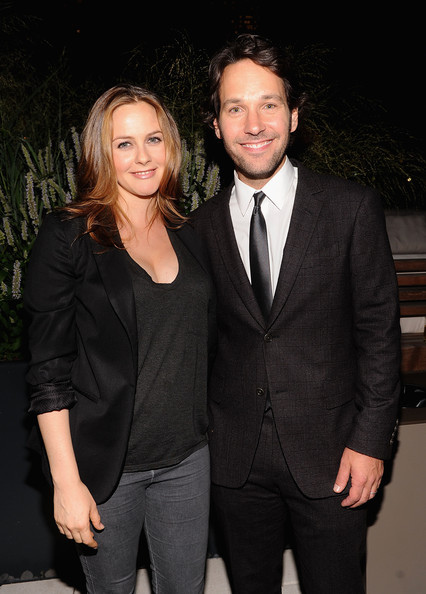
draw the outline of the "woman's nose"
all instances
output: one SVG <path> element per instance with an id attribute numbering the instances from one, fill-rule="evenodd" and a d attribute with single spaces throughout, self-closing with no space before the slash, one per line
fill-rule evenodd
<path id="1" fill-rule="evenodd" d="M 141 146 L 137 148 L 136 160 L 137 162 L 143 164 L 150 162 L 151 158 L 149 152 L 149 151 L 146 146 Z"/>

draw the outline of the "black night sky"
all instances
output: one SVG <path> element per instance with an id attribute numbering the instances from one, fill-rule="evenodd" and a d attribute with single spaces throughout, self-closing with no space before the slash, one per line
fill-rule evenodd
<path id="1" fill-rule="evenodd" d="M 94 75 L 105 78 L 106 84 L 114 84 L 114 77 L 124 63 L 128 51 L 139 45 L 152 49 L 173 41 L 178 32 L 186 32 L 195 46 L 206 50 L 210 54 L 234 34 L 244 17 L 249 17 L 249 26 L 255 32 L 265 35 L 282 44 L 301 46 L 320 43 L 334 50 L 330 76 L 338 79 L 342 86 L 356 87 L 364 96 L 382 101 L 396 125 L 411 130 L 417 138 L 423 137 L 425 126 L 422 89 L 423 85 L 425 49 L 424 21 L 419 3 L 401 2 L 392 5 L 381 3 L 385 8 L 375 8 L 375 3 L 342 3 L 341 8 L 335 2 L 329 9 L 326 3 L 317 3 L 313 8 L 304 3 L 263 2 L 248 0 L 205 0 L 195 3 L 173 1 L 169 6 L 164 3 L 129 1 L 108 3 L 97 0 L 26 0 L 1 0 L 3 5 L 14 5 L 16 11 L 34 15 L 42 21 L 35 21 L 50 45 L 60 51 L 65 47 L 75 73 L 82 79 Z"/>

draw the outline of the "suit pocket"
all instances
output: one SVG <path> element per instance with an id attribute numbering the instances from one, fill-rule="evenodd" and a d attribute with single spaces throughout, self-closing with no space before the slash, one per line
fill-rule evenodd
<path id="1" fill-rule="evenodd" d="M 327 409 L 333 409 L 344 405 L 354 400 L 353 394 L 349 392 L 338 393 L 334 393 L 327 395 L 325 400 Z"/>
<path id="2" fill-rule="evenodd" d="M 309 250 L 306 254 L 304 259 L 302 263 L 302 268 L 308 268 L 327 267 L 334 266 L 334 263 L 338 261 L 341 257 L 341 252 L 340 247 L 338 242 L 326 246 L 322 245 L 318 250 L 313 251 Z"/>

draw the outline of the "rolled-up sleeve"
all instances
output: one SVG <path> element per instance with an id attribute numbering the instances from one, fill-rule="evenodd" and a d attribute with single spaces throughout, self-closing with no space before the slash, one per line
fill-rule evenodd
<path id="1" fill-rule="evenodd" d="M 30 357 L 27 379 L 30 389 L 30 411 L 36 414 L 72 407 L 77 402 L 71 383 L 71 369 L 77 354 L 75 318 L 75 296 L 76 278 L 72 246 L 75 238 L 70 230 L 77 227 L 70 221 L 63 221 L 58 214 L 48 214 L 44 220 L 33 248 L 25 280 L 24 295 L 24 306 L 29 319 L 28 342 Z"/>

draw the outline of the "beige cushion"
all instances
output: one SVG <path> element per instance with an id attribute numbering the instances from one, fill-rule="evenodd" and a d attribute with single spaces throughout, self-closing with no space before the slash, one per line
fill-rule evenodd
<path id="1" fill-rule="evenodd" d="M 426 254 L 426 212 L 418 211 L 397 211 L 399 212 L 388 211 L 386 214 L 386 226 L 393 255 L 402 254 Z"/>

